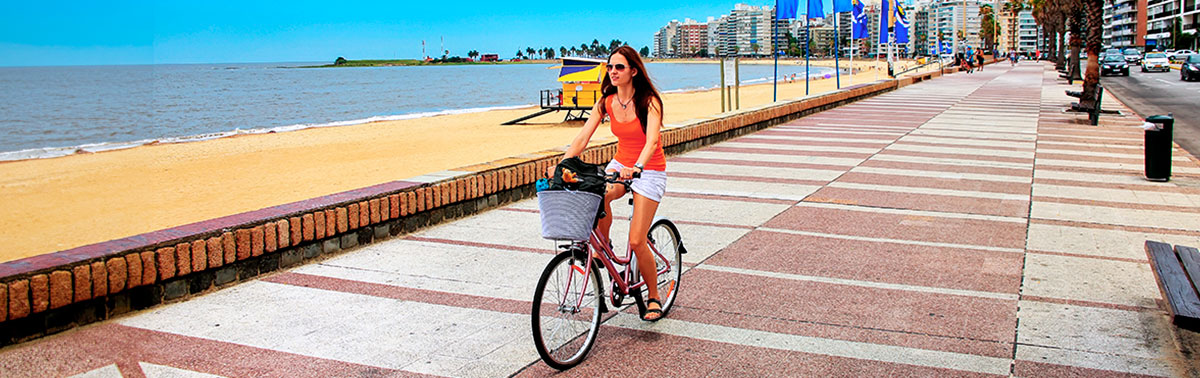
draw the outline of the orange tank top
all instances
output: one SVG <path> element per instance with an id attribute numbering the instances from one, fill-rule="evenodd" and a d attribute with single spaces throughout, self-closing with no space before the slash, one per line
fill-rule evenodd
<path id="1" fill-rule="evenodd" d="M 633 167 L 640 155 L 646 143 L 647 138 L 640 121 L 637 117 L 628 121 L 619 121 L 613 112 L 613 102 L 616 96 L 609 96 L 609 101 L 606 102 L 607 112 L 610 122 L 611 131 L 618 139 L 617 150 L 614 160 L 627 167 Z M 666 167 L 665 156 L 660 142 L 655 148 L 649 160 L 645 165 L 645 170 L 665 171 Z"/>

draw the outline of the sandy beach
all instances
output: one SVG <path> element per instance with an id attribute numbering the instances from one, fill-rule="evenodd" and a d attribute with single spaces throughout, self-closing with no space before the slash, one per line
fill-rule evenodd
<path id="1" fill-rule="evenodd" d="M 122 150 L 54 158 L 0 163 L 0 226 L 5 230 L 0 236 L 0 261 L 8 261 L 344 191 L 541 150 L 561 147 L 569 142 L 582 122 L 562 123 L 563 113 L 550 113 L 511 127 L 499 124 L 535 111 L 527 108 L 303 130 L 285 133 L 245 136 L 190 143 L 151 145 Z M 666 124 L 720 113 L 720 93 L 713 91 L 665 94 Z M 771 103 L 770 84 L 741 87 L 742 108 Z M 883 78 L 885 74 L 869 69 L 875 62 L 854 62 L 860 71 L 851 82 L 864 83 Z M 804 81 L 779 85 L 780 100 L 805 96 Z M 834 79 L 811 81 L 810 93 L 817 94 L 835 89 Z M 592 140 L 599 143 L 613 137 L 603 125 Z M 850 85 L 845 75 L 841 84 Z"/>

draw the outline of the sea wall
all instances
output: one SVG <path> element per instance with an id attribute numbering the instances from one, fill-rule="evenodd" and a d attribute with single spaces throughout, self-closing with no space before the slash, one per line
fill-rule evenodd
<path id="1" fill-rule="evenodd" d="M 7 345 L 210 292 L 275 271 L 316 260 L 533 196 L 535 179 L 560 160 L 563 150 L 547 150 L 454 169 L 263 209 L 0 264 L 0 345 Z M 662 138 L 667 154 L 677 154 L 746 134 L 942 75 L 937 71 L 844 88 L 838 91 L 728 112 L 664 127 Z M 594 164 L 608 161 L 616 151 L 615 141 L 590 145 L 581 158 Z"/>

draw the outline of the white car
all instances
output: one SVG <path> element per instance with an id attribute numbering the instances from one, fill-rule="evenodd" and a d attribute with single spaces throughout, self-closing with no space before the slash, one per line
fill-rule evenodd
<path id="1" fill-rule="evenodd" d="M 1186 58 L 1190 55 L 1196 53 L 1190 50 L 1177 50 L 1172 52 L 1169 58 L 1172 61 L 1177 61 L 1182 60 Z"/>
<path id="2" fill-rule="evenodd" d="M 1146 54 L 1141 63 L 1141 72 L 1159 71 L 1170 72 L 1170 63 L 1165 53 L 1157 52 L 1152 52 Z"/>

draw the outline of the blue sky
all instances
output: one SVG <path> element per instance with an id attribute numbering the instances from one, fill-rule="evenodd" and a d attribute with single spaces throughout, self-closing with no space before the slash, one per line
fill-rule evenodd
<path id="1" fill-rule="evenodd" d="M 217 0 L 184 2 L 166 1 L 4 1 L 0 6 L 0 66 L 81 65 L 173 63 L 289 62 L 330 62 L 340 55 L 350 59 L 420 58 L 422 40 L 426 40 L 428 55 L 434 55 L 442 36 L 451 55 L 465 55 L 468 50 L 499 54 L 503 58 L 511 58 L 518 49 L 569 46 L 600 39 L 603 43 L 616 38 L 638 48 L 650 45 L 654 31 L 671 20 L 689 18 L 700 20 L 728 13 L 738 1 L 618 1 L 614 2 L 544 1 L 499 2 L 495 1 L 307 1 L 269 2 Z M 769 5 L 775 1 L 743 1 L 752 5 Z"/>

